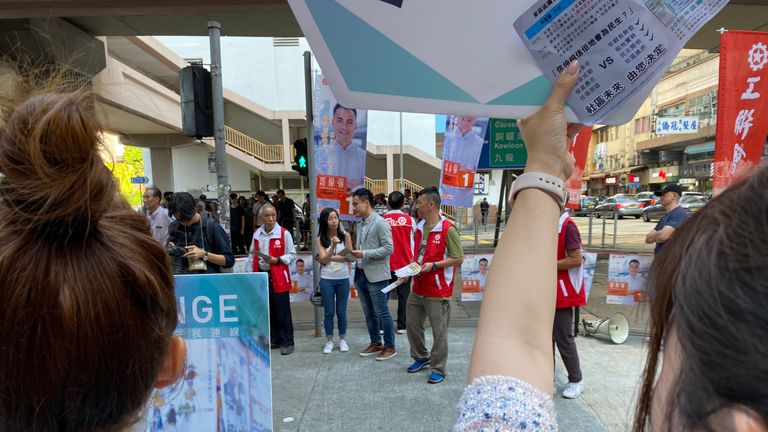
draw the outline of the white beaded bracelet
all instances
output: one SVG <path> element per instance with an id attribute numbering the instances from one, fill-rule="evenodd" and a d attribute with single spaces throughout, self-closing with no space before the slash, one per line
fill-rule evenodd
<path id="1" fill-rule="evenodd" d="M 565 188 L 564 183 L 560 178 L 541 172 L 529 172 L 521 175 L 514 181 L 509 200 L 512 205 L 518 193 L 525 189 L 533 188 L 541 190 L 549 194 L 557 203 L 560 207 L 561 212 L 564 210 L 567 199 L 567 192 Z"/>

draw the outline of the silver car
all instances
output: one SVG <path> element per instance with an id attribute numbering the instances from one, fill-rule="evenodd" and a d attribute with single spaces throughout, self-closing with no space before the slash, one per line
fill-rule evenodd
<path id="1" fill-rule="evenodd" d="M 606 217 L 612 217 L 613 213 L 616 213 L 620 219 L 626 216 L 633 216 L 638 219 L 642 214 L 642 206 L 640 202 L 633 197 L 628 195 L 619 194 L 608 198 L 600 205 L 595 210 L 595 214 L 599 217 L 604 213 L 611 215 Z"/>

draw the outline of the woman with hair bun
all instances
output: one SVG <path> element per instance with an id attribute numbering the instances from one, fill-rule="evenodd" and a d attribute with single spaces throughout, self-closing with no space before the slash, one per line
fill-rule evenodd
<path id="1" fill-rule="evenodd" d="M 0 268 L 4 280 L 0 295 L 0 420 L 0 431 L 116 431 L 131 428 L 142 419 L 148 396 L 153 389 L 174 384 L 184 371 L 185 341 L 172 335 L 178 321 L 172 276 L 163 247 L 151 237 L 145 216 L 135 213 L 119 195 L 116 182 L 99 155 L 101 130 L 92 113 L 82 106 L 83 95 L 46 93 L 31 97 L 7 113 L 0 131 Z M 83 199 L 70 199 L 74 191 Z"/>

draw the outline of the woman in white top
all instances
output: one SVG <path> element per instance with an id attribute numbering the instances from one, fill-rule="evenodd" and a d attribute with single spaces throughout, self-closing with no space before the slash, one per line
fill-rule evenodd
<path id="1" fill-rule="evenodd" d="M 324 322 L 327 341 L 323 349 L 323 354 L 330 354 L 333 349 L 333 320 L 335 311 L 338 320 L 339 338 L 339 348 L 341 352 L 346 352 L 350 349 L 345 339 L 347 324 L 347 304 L 350 292 L 349 271 L 347 264 L 347 259 L 339 254 L 345 249 L 352 251 L 351 237 L 345 233 L 341 225 L 338 212 L 331 208 L 324 208 L 321 213 L 319 219 L 319 232 L 316 242 L 316 248 L 319 252 L 319 261 L 321 265 L 321 276 L 319 288 L 323 299 L 325 314 Z"/>

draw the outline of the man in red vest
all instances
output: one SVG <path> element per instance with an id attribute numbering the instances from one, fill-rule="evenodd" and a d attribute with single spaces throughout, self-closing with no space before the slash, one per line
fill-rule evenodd
<path id="1" fill-rule="evenodd" d="M 289 264 L 295 260 L 296 252 L 291 233 L 276 223 L 277 215 L 275 208 L 269 204 L 265 204 L 261 209 L 261 216 L 263 224 L 254 235 L 253 242 L 249 255 L 248 268 L 255 272 L 266 272 L 269 279 L 269 307 L 271 348 L 280 348 L 282 356 L 290 354 L 294 351 L 294 337 L 289 293 L 291 284 Z"/>
<path id="2" fill-rule="evenodd" d="M 417 200 L 418 212 L 422 220 L 418 225 L 414 240 L 416 261 L 422 265 L 421 273 L 414 277 L 412 292 L 408 299 L 406 308 L 407 322 L 407 333 L 411 348 L 411 353 L 414 363 L 406 369 L 410 373 L 415 373 L 429 365 L 432 370 L 427 382 L 432 385 L 442 382 L 446 374 L 446 364 L 448 351 L 447 340 L 447 332 L 456 266 L 460 266 L 463 260 L 463 249 L 459 232 L 454 224 L 440 215 L 440 206 L 441 200 L 437 189 L 432 187 L 420 191 Z M 433 345 L 430 353 L 426 350 L 424 322 L 429 319 L 433 335 Z"/>
<path id="3" fill-rule="evenodd" d="M 413 261 L 414 238 L 415 224 L 412 217 L 401 210 L 404 206 L 405 196 L 400 192 L 396 191 L 389 194 L 388 199 L 388 205 L 390 209 L 384 216 L 385 221 L 390 225 L 392 233 L 394 250 L 390 258 L 390 266 L 392 277 L 392 282 L 396 281 L 395 271 L 412 263 Z M 398 302 L 397 313 L 397 333 L 402 334 L 406 333 L 406 306 L 410 290 L 410 280 L 399 285 L 396 289 Z"/>
<path id="4" fill-rule="evenodd" d="M 567 211 L 561 217 L 559 222 L 557 274 L 557 292 L 556 309 L 553 327 L 553 340 L 559 351 L 564 364 L 568 373 L 568 383 L 563 391 L 562 396 L 571 399 L 577 398 L 583 392 L 582 376 L 573 328 L 574 313 L 573 308 L 582 306 L 586 304 L 586 298 L 584 286 L 583 265 L 580 234 L 574 221 L 569 216 Z"/>

